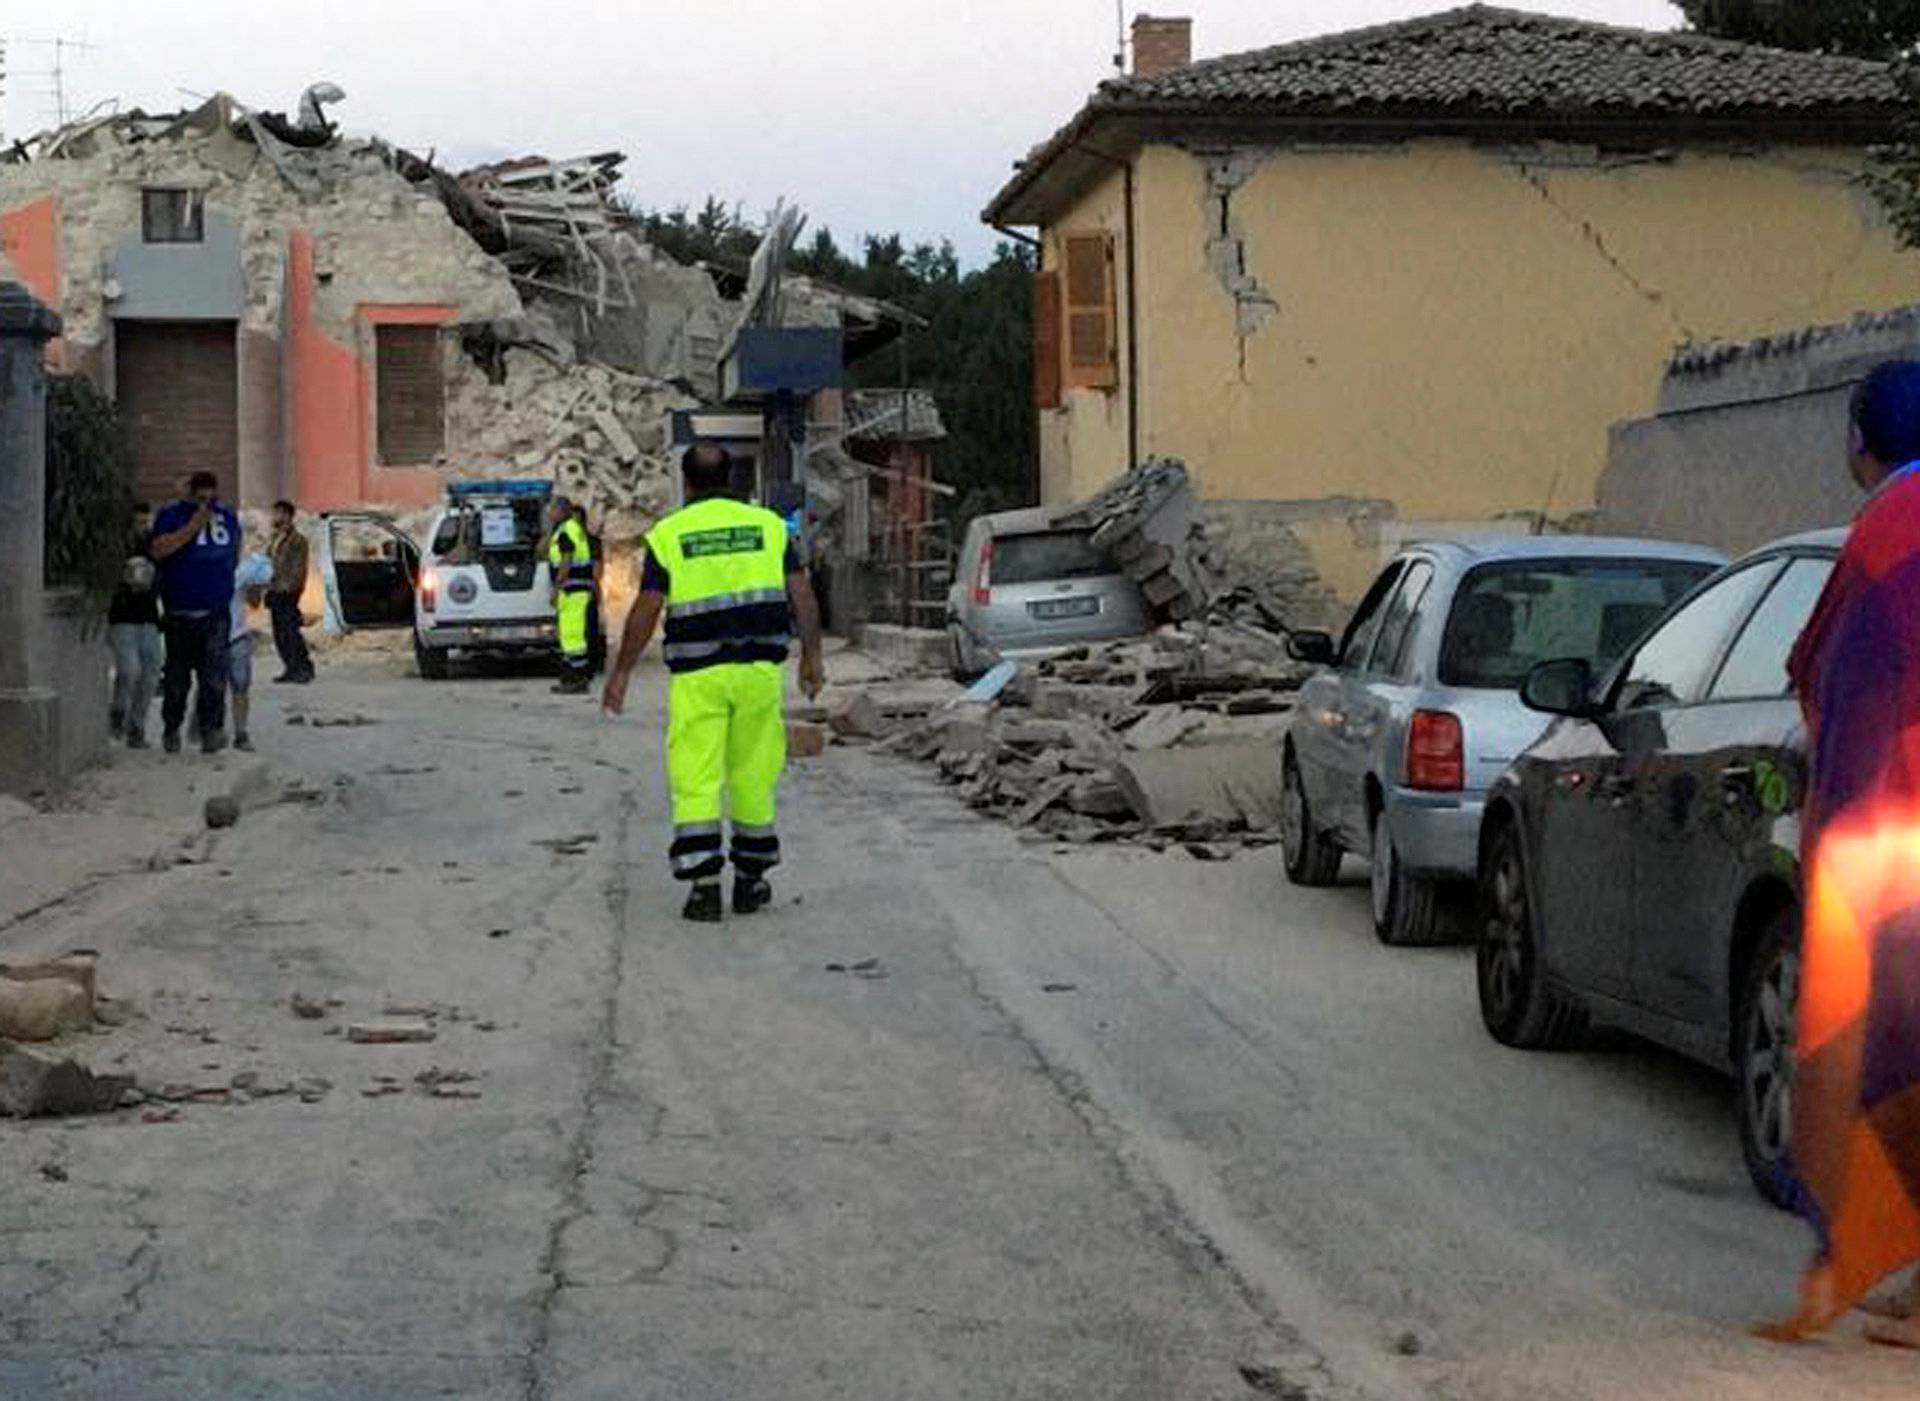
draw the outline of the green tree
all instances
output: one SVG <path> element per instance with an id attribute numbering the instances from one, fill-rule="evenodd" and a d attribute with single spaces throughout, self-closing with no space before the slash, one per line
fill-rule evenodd
<path id="1" fill-rule="evenodd" d="M 1675 0 L 1693 30 L 1707 34 L 1780 48 L 1889 59 L 1910 53 L 1920 38 L 1920 0 Z"/>
<path id="2" fill-rule="evenodd" d="M 116 585 L 125 562 L 134 496 L 132 450 L 114 406 L 87 378 L 73 375 L 56 375 L 48 381 L 47 416 L 48 429 L 45 508 L 45 581 L 50 585 L 80 587 L 92 603 L 103 610 Z"/>

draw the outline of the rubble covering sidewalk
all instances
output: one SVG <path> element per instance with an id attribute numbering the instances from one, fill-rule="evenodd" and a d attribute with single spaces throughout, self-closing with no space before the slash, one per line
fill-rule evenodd
<path id="1" fill-rule="evenodd" d="M 1054 841 L 1136 843 L 1163 850 L 1179 844 L 1201 859 L 1217 858 L 1233 846 L 1276 842 L 1280 819 L 1282 735 L 1295 692 L 1308 673 L 1286 653 L 1286 623 L 1257 582 L 1236 578 L 1230 560 L 1200 521 L 1185 464 L 1157 458 L 1119 477 L 1092 498 L 1054 512 L 1055 525 L 1089 529 L 1094 543 L 1137 584 L 1162 626 L 1148 637 L 1072 649 L 1034 666 L 1003 661 L 966 693 L 893 742 L 915 759 L 932 763 L 968 804 Z"/>
<path id="2" fill-rule="evenodd" d="M 1195 844 L 1266 845 L 1278 838 L 1281 732 L 1304 671 L 1266 641 L 1231 627 L 1167 625 L 1150 638 L 1073 651 L 1032 668 L 1019 668 L 992 699 L 957 699 L 893 742 L 910 757 L 933 764 L 969 805 L 1054 841 L 1131 843 L 1162 850 Z"/>

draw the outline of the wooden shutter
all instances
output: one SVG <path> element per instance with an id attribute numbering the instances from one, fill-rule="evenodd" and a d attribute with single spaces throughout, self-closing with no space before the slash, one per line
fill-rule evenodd
<path id="1" fill-rule="evenodd" d="M 1058 409 L 1062 402 L 1061 290 L 1059 274 L 1054 271 L 1041 271 L 1034 274 L 1032 310 L 1033 348 L 1032 377 L 1035 408 L 1042 410 Z"/>
<path id="2" fill-rule="evenodd" d="M 1072 387 L 1111 388 L 1118 383 L 1117 351 L 1115 331 L 1114 240 L 1108 232 L 1068 235 L 1064 241 L 1066 274 L 1065 281 L 1066 363 L 1067 384 Z"/>
<path id="3" fill-rule="evenodd" d="M 376 327 L 376 410 L 378 459 L 381 465 L 416 466 L 431 464 L 444 448 L 444 397 L 438 328 L 430 325 L 380 325 Z"/>

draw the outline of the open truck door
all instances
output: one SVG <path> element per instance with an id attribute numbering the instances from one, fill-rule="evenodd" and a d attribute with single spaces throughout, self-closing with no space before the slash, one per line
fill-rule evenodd
<path id="1" fill-rule="evenodd" d="M 319 562 L 323 585 L 323 627 L 332 634 L 362 629 L 413 627 L 415 620 L 415 599 L 420 570 L 420 550 L 390 518 L 368 513 L 330 513 L 322 517 L 318 530 Z"/>

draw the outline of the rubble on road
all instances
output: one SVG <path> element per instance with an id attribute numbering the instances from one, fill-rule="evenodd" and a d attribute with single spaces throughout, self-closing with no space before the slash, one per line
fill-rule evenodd
<path id="1" fill-rule="evenodd" d="M 1235 627 L 1186 624 L 1164 627 L 1151 637 L 1071 651 L 1036 666 L 1018 666 L 986 699 L 959 698 L 892 742 L 910 757 L 933 764 L 969 805 L 1050 839 L 1078 842 L 1126 842 L 1166 849 L 1172 846 L 1270 843 L 1279 821 L 1281 731 L 1305 669 L 1287 659 L 1270 638 Z"/>
<path id="2" fill-rule="evenodd" d="M 347 1030 L 348 1041 L 358 1044 L 393 1044 L 430 1042 L 436 1039 L 437 1033 L 432 1025 L 423 1019 L 385 1019 L 351 1024 Z"/>
<path id="3" fill-rule="evenodd" d="M 21 1118 L 109 1112 L 118 1108 L 134 1087 L 131 1076 L 97 1075 L 71 1058 L 57 1061 L 6 1041 L 0 1041 L 0 1114 Z"/>

